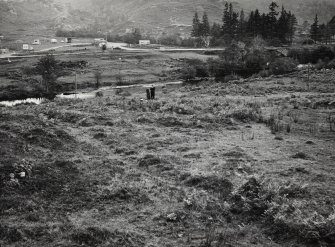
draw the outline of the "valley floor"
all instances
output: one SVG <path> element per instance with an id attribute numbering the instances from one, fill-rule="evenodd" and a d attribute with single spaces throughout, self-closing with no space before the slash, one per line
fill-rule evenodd
<path id="1" fill-rule="evenodd" d="M 105 93 L 103 97 L 84 100 L 55 100 L 38 105 L 24 105 L 13 108 L 0 107 L 0 216 L 0 246 L 171 246 L 330 246 L 335 243 L 335 187 L 335 142 L 334 71 L 315 72 L 307 89 L 305 80 L 306 74 L 300 72 L 287 76 L 234 81 L 224 84 L 213 82 L 203 82 L 196 85 L 186 85 L 180 88 L 158 88 L 157 99 L 149 102 L 141 100 L 145 94 L 132 89 Z M 16 178 L 10 179 L 10 173 L 15 173 Z M 18 176 L 24 171 L 25 177 Z"/>

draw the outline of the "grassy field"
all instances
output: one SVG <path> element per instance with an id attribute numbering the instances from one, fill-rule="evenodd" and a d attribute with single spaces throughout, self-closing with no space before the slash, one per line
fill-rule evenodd
<path id="1" fill-rule="evenodd" d="M 95 75 L 96 71 L 100 71 L 101 75 L 100 86 L 122 85 L 150 83 L 179 80 L 180 76 L 180 69 L 183 65 L 182 59 L 211 57 L 195 53 L 178 54 L 178 58 L 174 53 L 164 54 L 157 51 L 128 51 L 118 50 L 102 52 L 99 48 L 92 46 L 87 47 L 72 47 L 65 50 L 61 49 L 54 52 L 56 59 L 64 63 L 72 62 L 75 66 L 68 68 L 64 68 L 65 73 L 58 78 L 59 90 L 61 92 L 75 90 L 75 79 L 79 89 L 85 89 L 95 87 L 96 82 Z M 11 58 L 11 62 L 4 60 L 0 60 L 0 99 L 20 98 L 21 95 L 25 96 L 27 95 L 34 96 L 35 91 L 41 91 L 41 80 L 40 76 L 27 74 L 27 70 L 31 70 L 37 63 L 40 57 L 33 57 L 27 58 L 24 57 L 20 58 Z M 88 64 L 83 67 L 76 66 L 83 61 Z"/>
<path id="2" fill-rule="evenodd" d="M 261 79 L 257 78 L 224 83 L 204 82 L 176 87 L 157 88 L 157 99 L 150 102 L 139 100 L 145 96 L 143 92 L 132 89 L 105 92 L 103 97 L 85 100 L 57 100 L 39 105 L 24 105 L 13 108 L 0 107 L 0 184 L 0 246 L 157 246 L 205 246 L 334 246 L 335 240 L 335 195 L 334 180 L 335 142 L 334 71 L 313 72 L 310 82 L 306 84 L 307 72 L 297 72 L 290 75 Z M 124 68 L 120 71 L 130 77 L 131 68 L 136 68 L 136 76 L 143 74 L 143 81 L 150 75 L 160 77 L 155 70 L 172 61 L 167 58 L 151 56 L 140 61 L 132 54 L 124 55 L 120 62 L 116 54 L 105 54 L 102 60 L 89 57 L 96 67 L 110 68 L 118 73 L 119 64 L 127 64 L 127 72 Z M 106 73 L 103 81 L 107 82 L 112 75 Z M 15 173 L 15 179 L 10 179 L 10 173 Z M 18 176 L 25 171 L 25 177 Z M 87 71 L 85 80 L 90 77 Z"/>

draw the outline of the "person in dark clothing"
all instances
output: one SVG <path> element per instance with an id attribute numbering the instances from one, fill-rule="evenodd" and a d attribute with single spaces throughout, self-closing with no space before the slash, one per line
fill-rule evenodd
<path id="1" fill-rule="evenodd" d="M 152 101 L 154 98 L 155 100 L 155 87 L 152 85 L 150 89 L 150 93 Z"/>
<path id="2" fill-rule="evenodd" d="M 150 89 L 146 89 L 147 100 L 150 100 L 151 98 L 151 96 Z"/>

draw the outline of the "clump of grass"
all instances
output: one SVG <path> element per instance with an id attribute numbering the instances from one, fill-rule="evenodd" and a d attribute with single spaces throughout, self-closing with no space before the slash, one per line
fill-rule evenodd
<path id="1" fill-rule="evenodd" d="M 308 157 L 305 153 L 301 152 L 299 152 L 297 153 L 293 155 L 292 154 L 292 158 L 297 159 L 306 159 L 304 160 L 308 159 Z"/>
<path id="2" fill-rule="evenodd" d="M 260 104 L 254 103 L 249 103 L 247 104 L 243 104 L 233 110 L 227 117 L 231 117 L 242 122 L 247 123 L 253 121 L 257 122 L 261 122 L 263 118 L 262 115 L 262 110 Z"/>
<path id="3" fill-rule="evenodd" d="M 250 219 L 263 222 L 268 228 L 267 233 L 280 240 L 291 238 L 295 238 L 300 241 L 306 243 L 318 244 L 323 243 L 331 243 L 335 224 L 335 210 L 327 216 L 321 214 L 317 212 L 312 213 L 306 208 L 307 200 L 311 195 L 308 185 L 304 184 L 290 183 L 282 184 L 251 178 L 249 181 L 232 193 L 230 211 L 235 214 L 241 214 Z"/>

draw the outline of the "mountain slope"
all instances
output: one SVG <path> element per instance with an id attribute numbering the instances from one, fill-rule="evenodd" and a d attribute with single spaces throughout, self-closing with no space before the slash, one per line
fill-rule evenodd
<path id="1" fill-rule="evenodd" d="M 20 29 L 45 32 L 45 30 L 52 32 L 57 28 L 66 29 L 72 29 L 85 28 L 116 32 L 125 32 L 126 29 L 138 27 L 145 32 L 155 33 L 170 32 L 188 32 L 190 28 L 186 26 L 191 24 L 194 12 L 198 11 L 201 15 L 203 11 L 207 12 L 211 21 L 221 22 L 222 14 L 225 2 L 222 0 L 5 0 L 0 0 L 0 32 L 9 32 Z M 317 13 L 321 22 L 329 21 L 333 16 L 335 12 L 335 0 L 277 0 L 278 5 L 284 5 L 286 9 L 290 10 L 296 14 L 300 23 L 305 20 L 312 21 Z M 236 0 L 233 2 L 236 9 L 244 9 L 246 13 L 257 8 L 262 12 L 268 12 L 268 6 L 272 0 Z"/>

